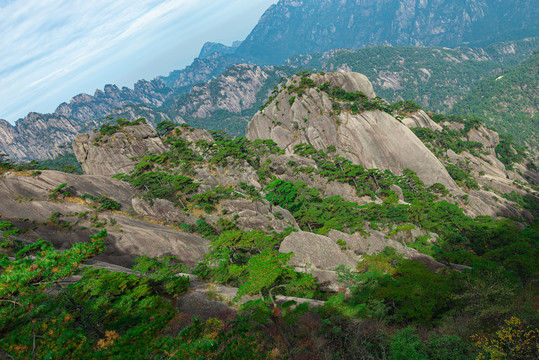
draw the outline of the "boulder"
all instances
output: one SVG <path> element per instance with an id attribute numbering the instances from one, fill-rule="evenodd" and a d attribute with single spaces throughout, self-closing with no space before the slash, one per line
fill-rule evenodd
<path id="1" fill-rule="evenodd" d="M 427 255 L 423 254 L 392 239 L 388 239 L 383 233 L 371 230 L 369 235 L 365 236 L 359 233 L 349 234 L 332 230 L 325 236 L 302 231 L 293 233 L 286 237 L 281 244 L 279 251 L 283 253 L 293 252 L 294 255 L 287 265 L 293 266 L 299 271 L 306 272 L 315 276 L 323 289 L 330 291 L 338 291 L 344 286 L 337 282 L 338 277 L 335 269 L 340 265 L 355 269 L 357 265 L 362 259 L 362 255 L 371 255 L 381 252 L 387 247 L 391 247 L 408 259 L 424 263 L 430 269 L 435 271 L 445 266 Z"/>

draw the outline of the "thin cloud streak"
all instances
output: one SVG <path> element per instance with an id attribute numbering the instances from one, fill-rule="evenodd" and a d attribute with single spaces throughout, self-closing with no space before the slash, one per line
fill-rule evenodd
<path id="1" fill-rule="evenodd" d="M 220 21 L 231 20 L 247 7 L 256 9 L 256 17 L 247 22 L 248 27 L 239 21 L 237 29 L 226 29 L 225 33 L 245 37 L 267 6 L 276 1 L 268 0 L 212 0 L 211 5 L 201 0 L 102 0 L 85 1 L 79 0 L 18 0 L 9 2 L 0 1 L 0 104 L 0 117 L 11 121 L 24 116 L 30 111 L 51 112 L 60 103 L 81 92 L 91 92 L 107 83 L 116 83 L 121 80 L 130 87 L 133 82 L 147 75 L 154 76 L 167 73 L 174 68 L 162 68 L 162 64 L 173 62 L 180 68 L 186 65 L 198 52 L 202 43 L 213 39 L 200 40 L 195 50 L 191 42 Z M 136 76 L 132 71 L 148 63 L 142 76 Z M 182 44 L 190 47 L 171 55 L 170 50 Z M 173 58 L 158 59 L 161 53 Z M 229 42 L 238 38 L 229 38 Z"/>

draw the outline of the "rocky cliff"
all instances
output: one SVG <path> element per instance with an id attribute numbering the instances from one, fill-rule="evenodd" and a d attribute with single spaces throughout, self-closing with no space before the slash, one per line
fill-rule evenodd
<path id="1" fill-rule="evenodd" d="M 295 146 L 302 143 L 309 143 L 318 150 L 326 150 L 330 147 L 334 147 L 337 153 L 354 162 L 369 168 L 387 169 L 396 174 L 401 174 L 404 169 L 408 168 L 416 172 L 421 179 L 429 186 L 435 183 L 441 183 L 450 189 L 457 189 L 456 185 L 440 162 L 410 130 L 391 115 L 379 110 L 358 112 L 337 110 L 344 106 L 319 87 L 327 83 L 330 89 L 341 89 L 345 92 L 352 93 L 361 92 L 371 101 L 375 96 L 372 85 L 365 76 L 357 73 L 328 73 L 323 75 L 315 74 L 305 77 L 293 76 L 284 87 L 290 89 L 296 84 L 312 80 L 312 86 L 304 89 L 301 96 L 295 91 L 283 90 L 262 110 L 254 116 L 247 128 L 246 136 L 250 139 L 271 139 L 289 153 L 293 153 Z"/>
<path id="2" fill-rule="evenodd" d="M 14 127 L 6 121 L 0 120 L 0 152 L 8 154 L 14 160 L 38 160 L 54 158 L 68 151 L 71 142 L 75 135 L 82 130 L 81 124 L 75 120 L 56 114 L 45 114 L 31 113 L 23 119 L 19 120 Z"/>
<path id="3" fill-rule="evenodd" d="M 271 90 L 287 72 L 279 67 L 268 66 L 264 67 L 244 64 L 238 64 L 230 67 L 221 75 L 205 84 L 196 85 L 186 94 L 177 99 L 167 112 L 172 116 L 179 116 L 190 124 L 213 130 L 224 130 L 235 136 L 242 136 L 247 123 L 260 107 L 267 99 Z"/>
<path id="4" fill-rule="evenodd" d="M 154 130 L 150 125 L 144 124 L 126 127 L 119 131 L 111 135 L 104 135 L 97 131 L 90 134 L 78 134 L 73 143 L 73 150 L 78 161 L 82 164 L 83 173 L 110 177 L 120 173 L 128 173 L 134 169 L 134 158 L 142 157 L 150 153 L 162 154 L 166 149 Z"/>

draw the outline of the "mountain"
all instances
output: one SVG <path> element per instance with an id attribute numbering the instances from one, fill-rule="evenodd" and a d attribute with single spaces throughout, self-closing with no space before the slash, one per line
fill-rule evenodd
<path id="1" fill-rule="evenodd" d="M 202 85 L 213 86 L 222 81 L 211 82 L 235 64 L 281 64 L 288 56 L 328 50 L 328 52 L 291 58 L 286 65 L 297 70 L 330 71 L 337 69 L 362 72 L 371 78 L 377 92 L 389 101 L 414 100 L 426 108 L 436 111 L 446 111 L 479 80 L 516 64 L 537 45 L 537 39 L 514 41 L 484 49 L 436 49 L 397 47 L 375 47 L 354 51 L 329 49 L 344 47 L 352 49 L 378 43 L 401 45 L 410 44 L 455 46 L 465 44 L 487 44 L 507 37 L 513 39 L 537 34 L 536 9 L 529 0 L 507 3 L 499 1 L 422 1 L 387 0 L 376 2 L 343 0 L 339 1 L 280 1 L 268 9 L 251 33 L 242 43 L 236 42 L 230 47 L 214 43 L 206 43 L 198 58 L 188 67 L 150 81 L 141 80 L 131 89 L 107 85 L 92 96 L 85 94 L 76 95 L 69 103 L 62 103 L 53 114 L 35 114 L 19 121 L 14 127 L 4 121 L 0 122 L 0 150 L 16 160 L 44 159 L 60 155 L 77 132 L 92 129 L 107 121 L 110 116 L 147 116 L 150 122 L 154 121 L 150 113 L 161 114 L 154 118 L 181 123 L 184 116 L 193 125 L 227 130 L 236 135 L 241 135 L 247 122 L 267 96 L 267 91 L 277 83 L 272 74 L 252 100 L 233 108 L 214 104 L 238 101 L 225 98 L 237 96 L 234 91 L 217 94 L 206 91 L 206 102 L 212 102 L 211 111 L 196 112 L 199 102 L 195 98 Z M 42 119 L 37 133 L 29 123 L 37 118 Z M 292 74 L 294 69 L 280 69 L 288 75 Z M 499 14 L 504 11 L 510 15 L 503 17 Z M 196 84 L 198 90 L 189 93 Z M 320 18 L 313 14 L 327 14 Z M 445 18 L 455 19 L 445 23 Z"/>
<path id="2" fill-rule="evenodd" d="M 387 43 L 392 45 L 435 46 L 454 47 L 464 45 L 487 45 L 491 43 L 539 35 L 539 10 L 534 1 L 522 0 L 508 2 L 497 0 L 384 0 L 377 1 L 360 0 L 281 0 L 266 11 L 256 26 L 235 52 L 236 56 L 248 58 L 258 64 L 277 64 L 294 55 L 314 53 L 338 48 L 357 49 L 366 45 Z"/>
<path id="3" fill-rule="evenodd" d="M 230 54 L 234 53 L 241 43 L 241 41 L 236 41 L 230 46 L 228 46 L 220 43 L 210 42 L 205 43 L 202 48 L 198 57 L 198 58 L 203 59 L 215 53 L 226 54 Z"/>
<path id="4" fill-rule="evenodd" d="M 539 148 L 539 52 L 536 51 L 529 59 L 517 66 L 487 78 L 481 81 L 459 101 L 455 105 L 452 112 L 477 116 L 485 119 L 487 123 L 506 133 L 511 135 L 522 144 L 526 144 Z"/>
<path id="5" fill-rule="evenodd" d="M 539 45 L 539 37 L 525 40 L 494 44 L 486 48 L 446 48 L 373 46 L 358 50 L 335 50 L 290 58 L 284 66 L 228 65 L 228 60 L 212 70 L 200 68 L 208 59 L 218 61 L 223 59 L 217 52 L 206 59 L 197 59 L 190 69 L 181 73 L 186 77 L 173 77 L 179 82 L 166 84 L 163 78 L 150 81 L 140 81 L 131 89 L 107 85 L 103 91 L 97 90 L 93 96 L 85 94 L 77 95 L 68 103 L 62 103 L 52 115 L 34 114 L 18 122 L 14 127 L 6 122 L 0 122 L 0 150 L 8 154 L 15 160 L 29 160 L 55 157 L 66 151 L 66 144 L 71 141 L 78 132 L 96 128 L 110 119 L 125 118 L 132 120 L 143 116 L 154 125 L 161 121 L 186 122 L 192 125 L 214 130 L 225 130 L 236 136 L 243 135 L 247 123 L 269 96 L 272 89 L 282 77 L 303 71 L 358 71 L 366 74 L 372 81 L 376 93 L 390 101 L 413 100 L 424 108 L 439 112 L 447 111 L 482 79 L 497 73 L 529 57 Z M 41 118 L 39 130 L 32 128 L 32 123 Z M 172 87 L 180 86 L 182 90 Z"/>
<path id="6" fill-rule="evenodd" d="M 0 356 L 7 358 L 60 358 L 79 359 L 112 358 L 167 358 L 174 354 L 186 359 L 291 359 L 378 359 L 415 358 L 449 360 L 475 358 L 485 345 L 472 336 L 480 332 L 493 336 L 536 326 L 536 309 L 521 306 L 533 302 L 537 279 L 537 218 L 539 211 L 536 168 L 526 168 L 527 156 L 477 121 L 463 118 L 429 115 L 408 102 L 390 107 L 376 96 L 371 83 L 363 74 L 341 73 L 299 74 L 283 81 L 248 125 L 248 138 L 233 138 L 184 125 L 156 130 L 141 120 L 102 125 L 97 131 L 77 135 L 72 147 L 86 174 L 79 175 L 36 169 L 33 164 L 16 165 L 0 157 L 0 292 Z M 515 359 L 537 358 L 535 342 L 524 339 Z M 263 75 L 261 67 L 244 69 Z M 422 326 L 420 336 L 413 328 Z"/>
<path id="7" fill-rule="evenodd" d="M 352 0 L 280 0 L 277 4 L 271 5 L 244 41 L 234 50 L 223 45 L 207 44 L 193 64 L 182 70 L 177 70 L 160 78 L 168 87 L 182 89 L 200 82 L 206 82 L 223 72 L 230 65 L 241 63 L 264 65 L 279 65 L 291 56 L 322 52 L 340 48 L 358 49 L 368 45 L 387 44 L 397 46 L 443 46 L 447 47 L 468 46 L 483 47 L 493 43 L 539 36 L 539 26 L 536 21 L 539 11 L 532 0 L 522 0 L 507 2 L 496 0 L 382 0 L 378 1 Z"/>
<path id="8" fill-rule="evenodd" d="M 122 116 L 134 121 L 137 117 L 146 117 L 154 125 L 163 120 L 173 121 L 179 124 L 184 122 L 181 118 L 171 118 L 166 114 L 153 110 L 154 107 L 161 106 L 175 92 L 157 80 L 149 81 L 141 80 L 136 83 L 133 89 L 125 87 L 121 89 L 114 85 L 106 85 L 103 91 L 97 89 L 93 96 L 86 94 L 80 94 L 72 98 L 69 103 L 63 103 L 58 106 L 54 113 L 48 114 L 31 113 L 23 119 L 18 120 L 14 126 L 3 120 L 0 120 L 0 152 L 5 152 L 14 160 L 20 160 L 25 161 L 51 159 L 63 154 L 70 149 L 69 145 L 77 133 L 94 129 L 102 124 L 110 121 L 109 117 L 118 118 Z"/>
<path id="9" fill-rule="evenodd" d="M 285 66 L 271 67 L 260 67 L 253 65 L 235 65 L 228 68 L 224 74 L 204 84 L 196 85 L 187 93 L 167 105 L 167 112 L 172 116 L 180 116 L 188 123 L 194 126 L 215 130 L 224 130 L 235 136 L 243 135 L 246 124 L 270 95 L 269 91 L 278 83 L 281 77 L 304 71 L 358 71 L 368 75 L 377 94 L 391 102 L 406 100 L 412 100 L 426 109 L 438 112 L 448 111 L 468 91 L 475 86 L 481 79 L 486 78 L 528 58 L 539 45 L 539 38 L 531 38 L 520 41 L 495 44 L 485 49 L 475 48 L 403 47 L 375 46 L 357 50 L 334 50 L 326 52 L 294 57 L 287 60 Z"/>
<path id="10" fill-rule="evenodd" d="M 269 66 L 261 67 L 255 65 L 239 64 L 230 67 L 220 76 L 204 84 L 195 85 L 189 92 L 177 98 L 167 110 L 170 115 L 181 117 L 190 125 L 212 130 L 224 130 L 234 136 L 243 136 L 247 123 L 269 96 L 272 88 L 277 84 L 282 77 L 289 75 L 291 68 Z"/>

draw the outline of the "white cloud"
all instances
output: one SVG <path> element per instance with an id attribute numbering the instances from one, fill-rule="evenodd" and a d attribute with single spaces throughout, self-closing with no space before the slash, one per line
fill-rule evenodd
<path id="1" fill-rule="evenodd" d="M 114 83 L 120 80 L 132 82 L 150 74 L 167 74 L 173 68 L 161 69 L 160 64 L 176 63 L 183 65 L 197 53 L 203 41 L 215 39 L 201 39 L 196 45 L 188 43 L 191 38 L 196 38 L 217 24 L 241 13 L 241 7 L 257 7 L 259 15 L 273 1 L 265 0 L 28 0 L 0 1 L 0 86 L 0 117 L 13 121 L 31 111 L 47 112 L 54 110 L 55 106 L 80 92 L 90 92 L 106 83 Z M 160 53 L 170 55 L 170 50 L 186 43 L 185 54 L 177 52 L 172 55 L 173 59 L 158 59 Z M 144 65 L 144 74 L 137 76 L 132 72 Z M 257 19 L 250 19 L 247 24 L 254 25 Z M 244 38 L 249 30 L 242 28 Z M 231 34 L 235 31 L 222 31 Z"/>

